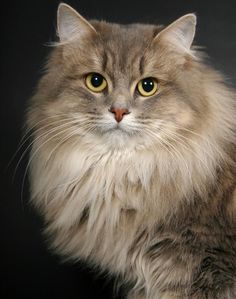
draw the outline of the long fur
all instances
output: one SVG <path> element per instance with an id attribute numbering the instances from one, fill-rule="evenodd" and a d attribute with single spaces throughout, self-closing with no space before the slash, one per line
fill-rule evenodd
<path id="1" fill-rule="evenodd" d="M 113 274 L 117 274 L 125 282 L 131 283 L 129 298 L 168 299 L 205 299 L 236 299 L 235 281 L 236 277 L 236 253 L 235 132 L 235 93 L 223 83 L 222 76 L 203 63 L 196 51 L 193 56 L 180 57 L 161 44 L 150 46 L 150 42 L 161 27 L 138 25 L 127 27 L 94 21 L 93 26 L 105 40 L 97 42 L 90 39 L 95 53 L 110 52 L 113 46 L 119 53 L 116 43 L 126 45 L 129 38 L 148 36 L 138 47 L 133 40 L 134 55 L 146 53 L 145 59 L 150 62 L 149 72 L 156 68 L 162 77 L 174 82 L 167 93 L 165 84 L 160 88 L 167 99 L 165 103 L 149 102 L 134 106 L 134 112 L 124 117 L 118 130 L 114 130 L 115 124 L 113 115 L 99 110 L 99 104 L 92 103 L 86 91 L 77 94 L 80 85 L 75 64 L 80 68 L 79 72 L 93 63 L 99 63 L 88 50 L 89 41 L 85 41 L 86 52 L 74 44 L 60 45 L 54 49 L 47 66 L 47 70 L 31 103 L 28 114 L 28 125 L 33 133 L 33 142 L 29 164 L 30 168 L 32 201 L 45 218 L 46 232 L 51 241 L 51 247 L 57 252 L 70 259 L 87 261 Z M 121 62 L 116 62 L 120 69 L 116 69 L 115 55 L 111 56 L 113 70 L 125 79 L 128 71 L 122 72 Z M 82 100 L 78 104 L 75 99 L 84 97 L 89 99 L 86 103 Z M 132 53 L 126 52 L 127 61 L 132 60 Z M 120 81 L 122 92 L 126 92 L 125 85 Z M 183 102 L 175 104 L 178 98 L 186 98 Z M 154 51 L 158 51 L 159 59 L 153 56 Z M 156 58 L 162 67 L 156 66 Z M 174 57 L 174 65 L 169 57 Z M 100 111 L 94 112 L 92 106 Z M 141 110 L 147 113 L 141 116 Z"/>

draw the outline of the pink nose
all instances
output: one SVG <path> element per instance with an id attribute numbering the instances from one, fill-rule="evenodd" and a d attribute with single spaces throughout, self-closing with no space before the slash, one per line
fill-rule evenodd
<path id="1" fill-rule="evenodd" d="M 115 118 L 117 122 L 120 122 L 123 118 L 123 116 L 130 113 L 128 109 L 122 108 L 110 108 L 109 111 L 115 115 Z"/>

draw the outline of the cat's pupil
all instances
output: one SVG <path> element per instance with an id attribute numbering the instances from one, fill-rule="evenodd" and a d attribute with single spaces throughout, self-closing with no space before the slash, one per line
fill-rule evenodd
<path id="1" fill-rule="evenodd" d="M 94 87 L 98 87 L 102 85 L 104 79 L 102 75 L 98 74 L 96 74 L 96 73 L 92 75 L 91 79 L 91 83 Z"/>
<path id="2" fill-rule="evenodd" d="M 154 82 L 152 78 L 147 78 L 143 80 L 142 83 L 142 87 L 145 92 L 151 92 L 153 90 L 154 86 Z"/>

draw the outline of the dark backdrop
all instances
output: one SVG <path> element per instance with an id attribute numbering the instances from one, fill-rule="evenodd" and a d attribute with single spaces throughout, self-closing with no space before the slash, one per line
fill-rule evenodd
<path id="1" fill-rule="evenodd" d="M 73 265 L 61 263 L 59 258 L 49 252 L 41 234 L 43 224 L 28 203 L 28 185 L 26 180 L 22 193 L 22 180 L 27 162 L 27 156 L 21 161 L 13 181 L 13 173 L 22 154 L 22 150 L 8 167 L 6 167 L 17 148 L 20 140 L 26 102 L 32 94 L 37 81 L 40 76 L 42 66 L 49 49 L 45 43 L 54 40 L 56 24 L 56 12 L 59 1 L 54 0 L 6 1 L 5 7 L 1 6 L 1 26 L 0 45 L 2 62 L 1 63 L 1 88 L 0 92 L 1 118 L 0 131 L 1 135 L 0 162 L 1 185 L 0 212 L 0 298 L 86 298 L 112 298 L 112 282 L 107 283 L 104 277 L 96 278 L 96 274 L 81 264 Z M 79 10 L 82 15 L 89 18 L 96 18 L 125 23 L 134 22 L 156 22 L 166 24 L 186 13 L 195 12 L 198 17 L 198 23 L 196 40 L 198 44 L 206 46 L 206 50 L 215 66 L 225 72 L 232 83 L 236 82 L 236 71 L 235 67 L 236 57 L 236 40 L 235 1 L 211 1 L 207 0 L 189 1 L 151 0 L 141 1 L 77 0 L 66 1 Z"/>

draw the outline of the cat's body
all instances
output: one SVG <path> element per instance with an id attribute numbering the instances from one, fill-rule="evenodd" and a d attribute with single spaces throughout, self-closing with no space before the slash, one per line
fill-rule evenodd
<path id="1" fill-rule="evenodd" d="M 235 134 L 236 130 L 234 93 L 224 85 L 221 75 L 203 64 L 197 53 L 190 50 L 195 27 L 193 14 L 184 17 L 165 29 L 150 25 L 134 25 L 124 26 L 95 21 L 90 24 L 66 5 L 61 5 L 59 12 L 59 35 L 62 42 L 53 52 L 49 60 L 47 72 L 41 81 L 28 113 L 28 127 L 33 130 L 34 138 L 30 161 L 31 167 L 32 200 L 40 208 L 47 224 L 46 232 L 50 236 L 52 247 L 59 253 L 69 258 L 86 260 L 118 276 L 132 286 L 128 298 L 169 299 L 236 299 L 236 203 Z M 147 77 L 158 78 L 158 91 L 150 97 L 142 97 L 137 92 L 138 81 Z M 108 88 L 98 93 L 91 92 L 85 84 L 89 73 L 101 73 L 106 79 Z"/>

